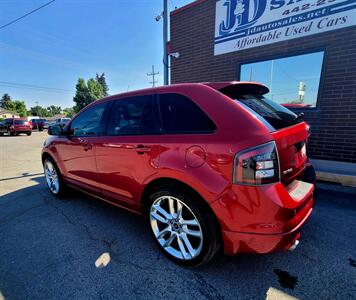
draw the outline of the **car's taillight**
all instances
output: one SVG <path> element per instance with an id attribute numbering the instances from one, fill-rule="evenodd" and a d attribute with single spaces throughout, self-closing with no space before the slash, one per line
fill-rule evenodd
<path id="1" fill-rule="evenodd" d="M 234 175 L 233 182 L 238 184 L 255 185 L 259 185 L 272 183 L 280 181 L 280 176 L 278 155 L 275 143 L 274 142 L 270 142 L 253 148 L 248 149 L 237 154 L 235 158 L 234 165 Z"/>

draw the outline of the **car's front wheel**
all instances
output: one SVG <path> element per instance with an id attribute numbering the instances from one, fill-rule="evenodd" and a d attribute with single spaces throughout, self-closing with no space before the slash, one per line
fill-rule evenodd
<path id="1" fill-rule="evenodd" d="M 53 195 L 57 197 L 61 197 L 65 195 L 66 189 L 66 185 L 58 168 L 56 164 L 53 160 L 53 159 L 48 157 L 44 160 L 43 164 L 44 172 L 47 185 L 50 191 Z"/>
<path id="2" fill-rule="evenodd" d="M 214 217 L 210 211 L 194 193 L 173 187 L 167 186 L 154 193 L 151 195 L 147 212 L 147 217 L 153 238 L 165 255 L 175 262 L 181 265 L 186 265 L 195 266 L 204 264 L 211 260 L 219 250 L 221 244 L 220 233 Z"/>

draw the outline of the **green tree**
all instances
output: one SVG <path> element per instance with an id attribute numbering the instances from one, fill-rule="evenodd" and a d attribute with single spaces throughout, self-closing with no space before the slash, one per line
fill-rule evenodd
<path id="1" fill-rule="evenodd" d="M 63 111 L 66 117 L 72 118 L 75 114 L 75 112 L 74 107 L 70 107 L 63 109 Z"/>
<path id="2" fill-rule="evenodd" d="M 103 97 L 104 97 L 104 91 L 102 86 L 99 82 L 92 78 L 89 79 L 87 83 L 86 83 L 84 79 L 80 78 L 79 77 L 76 87 L 76 93 L 73 99 L 73 100 L 76 104 L 74 108 L 75 112 L 79 111 L 87 105 L 94 101 Z"/>
<path id="3" fill-rule="evenodd" d="M 102 73 L 100 76 L 97 72 L 96 75 L 96 81 L 101 84 L 102 88 L 103 86 L 104 96 L 108 96 L 109 95 L 108 93 L 109 89 L 107 84 L 106 82 L 105 73 Z"/>
<path id="4" fill-rule="evenodd" d="M 76 104 L 74 108 L 75 112 L 81 111 L 80 110 L 91 102 L 89 98 L 89 91 L 85 81 L 83 78 L 79 78 L 77 83 L 76 86 L 76 93 L 73 99 L 73 100 Z"/>
<path id="5" fill-rule="evenodd" d="M 47 117 L 50 116 L 48 110 L 45 108 L 41 106 L 37 105 L 38 106 L 31 107 L 30 110 L 30 114 L 33 116 L 43 117 Z"/>
<path id="6" fill-rule="evenodd" d="M 50 105 L 52 106 L 47 107 L 48 115 L 49 116 L 51 117 L 56 115 L 61 114 L 62 109 L 61 108 L 60 106 Z"/>
<path id="7" fill-rule="evenodd" d="M 26 117 L 27 115 L 27 109 L 25 104 L 24 101 L 16 100 L 15 101 L 11 101 L 6 108 L 7 109 L 14 112 L 18 113 L 20 116 L 21 117 Z"/>
<path id="8" fill-rule="evenodd" d="M 103 87 L 99 82 L 92 78 L 90 78 L 87 83 L 88 91 L 89 91 L 89 95 L 91 102 L 92 102 L 99 99 L 104 97 L 105 95 Z"/>
<path id="9" fill-rule="evenodd" d="M 12 101 L 12 100 L 9 94 L 5 93 L 2 97 L 0 101 L 0 107 L 4 108 L 5 109 L 9 109 L 8 107 Z"/>

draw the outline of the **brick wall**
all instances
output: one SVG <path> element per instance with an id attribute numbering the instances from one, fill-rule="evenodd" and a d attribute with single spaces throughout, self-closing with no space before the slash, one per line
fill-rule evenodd
<path id="1" fill-rule="evenodd" d="M 356 26 L 278 43 L 257 48 L 251 49 L 214 56 L 215 4 L 214 0 L 199 0 L 188 8 L 176 11 L 171 14 L 171 51 L 180 53 L 180 59 L 172 59 L 171 70 L 171 83 L 237 80 L 239 76 L 238 72 L 240 64 L 257 60 L 268 60 L 273 58 L 306 53 L 323 50 L 325 55 L 323 71 L 318 99 L 317 108 L 312 110 L 304 110 L 306 120 L 311 125 L 312 133 L 309 143 L 309 154 L 312 158 L 350 162 L 356 162 Z"/>

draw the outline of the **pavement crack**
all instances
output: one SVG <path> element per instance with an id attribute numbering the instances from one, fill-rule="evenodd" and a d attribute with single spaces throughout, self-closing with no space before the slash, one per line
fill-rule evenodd
<path id="1" fill-rule="evenodd" d="M 349 262 L 350 266 L 355 267 L 356 267 L 356 260 L 355 260 L 351 258 L 349 258 Z"/>
<path id="2" fill-rule="evenodd" d="M 116 241 L 115 239 L 111 240 L 103 239 L 104 238 L 99 238 L 95 236 L 87 225 L 83 223 L 76 221 L 67 214 L 66 215 L 65 211 L 53 203 L 55 201 L 49 197 L 48 196 L 41 193 L 46 204 L 50 206 L 55 209 L 58 213 L 64 217 L 69 224 L 75 227 L 79 226 L 83 228 L 86 234 L 89 239 L 95 242 L 99 242 L 103 244 L 111 250 L 113 246 Z"/>
<path id="3" fill-rule="evenodd" d="M 194 274 L 198 284 L 197 287 L 201 295 L 207 298 L 208 299 L 224 299 L 223 295 L 220 294 L 216 288 L 205 280 L 204 277 L 197 273 Z"/>
<path id="4" fill-rule="evenodd" d="M 5 216 L 4 218 L 0 219 L 0 226 L 7 224 L 7 223 L 12 221 L 15 219 L 24 215 L 30 211 L 39 207 L 45 205 L 45 203 L 40 203 L 42 204 L 35 205 L 26 209 L 20 210 L 18 210 Z"/>

